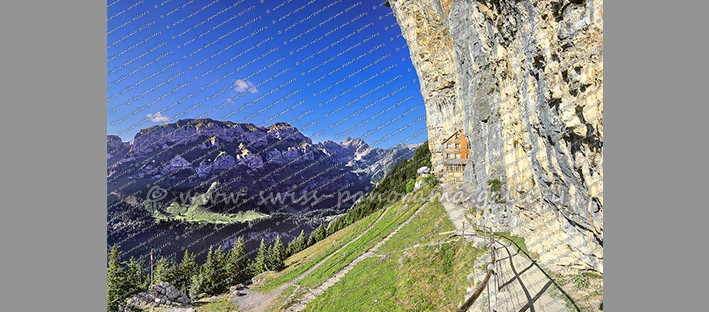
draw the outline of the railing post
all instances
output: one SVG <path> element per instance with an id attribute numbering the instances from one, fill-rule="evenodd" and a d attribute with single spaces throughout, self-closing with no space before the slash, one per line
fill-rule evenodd
<path id="1" fill-rule="evenodd" d="M 495 262 L 494 245 L 493 240 L 494 242 L 492 230 L 491 232 L 490 230 L 490 250 L 491 258 L 490 262 L 487 266 L 487 270 L 491 273 L 491 278 L 494 278 L 493 265 Z M 496 303 L 495 300 L 495 294 L 494 289 L 491 289 L 491 283 L 487 283 L 488 297 L 488 303 L 489 311 L 491 312 L 495 310 L 494 307 Z"/>
<path id="2" fill-rule="evenodd" d="M 498 282 L 498 277 L 497 272 L 499 272 L 499 264 L 498 266 L 496 262 L 495 266 L 496 268 L 494 278 L 495 286 L 498 292 L 500 289 Z"/>
<path id="3" fill-rule="evenodd" d="M 496 277 L 496 273 L 494 269 L 496 261 L 495 259 L 494 236 L 492 231 L 490 235 L 491 240 L 490 243 L 491 257 L 491 261 L 487 269 L 492 273 L 491 277 L 494 279 L 494 284 L 488 284 L 488 289 L 489 305 L 490 311 L 496 311 L 496 282 L 497 284 Z"/>

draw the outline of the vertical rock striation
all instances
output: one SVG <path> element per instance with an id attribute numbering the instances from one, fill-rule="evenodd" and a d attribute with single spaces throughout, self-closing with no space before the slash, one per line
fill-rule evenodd
<path id="1" fill-rule="evenodd" d="M 494 198 L 491 193 L 500 194 L 495 200 L 488 200 L 484 209 L 476 202 L 478 222 L 525 237 L 530 252 L 539 254 L 541 262 L 557 272 L 571 272 L 575 269 L 592 269 L 603 273 L 603 118 L 603 0 L 541 0 L 535 1 L 491 0 L 388 0 L 408 45 L 412 60 L 421 82 L 421 91 L 426 107 L 429 142 L 434 170 L 442 170 L 442 141 L 459 129 L 468 137 L 473 165 L 466 166 L 464 185 L 478 198 Z M 491 190 L 488 181 L 502 181 L 502 186 Z"/>

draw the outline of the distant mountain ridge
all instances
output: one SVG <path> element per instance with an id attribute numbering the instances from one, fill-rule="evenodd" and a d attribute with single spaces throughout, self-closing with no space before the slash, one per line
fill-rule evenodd
<path id="1" fill-rule="evenodd" d="M 139 245 L 139 240 L 153 232 L 165 230 L 154 226 L 155 222 L 197 221 L 201 223 L 248 221 L 258 235 L 268 237 L 268 232 L 281 233 L 285 240 L 292 234 L 281 232 L 285 225 L 290 230 L 318 226 L 311 221 L 345 212 L 353 201 L 340 201 L 339 194 L 367 193 L 398 162 L 412 157 L 419 144 L 398 145 L 387 149 L 369 147 L 362 139 L 349 137 L 340 143 L 329 141 L 315 143 L 296 128 L 286 123 L 277 123 L 267 127 L 204 119 L 184 119 L 171 124 L 159 125 L 140 130 L 131 142 L 123 142 L 119 136 L 107 135 L 107 177 L 108 237 L 109 243 L 122 241 L 130 246 Z M 239 202 L 217 200 L 196 205 L 191 200 L 204 193 L 237 195 Z M 211 239 L 224 239 L 231 234 L 225 232 Z M 262 226 L 254 226 L 252 218 L 257 218 Z M 150 192 L 156 188 L 164 193 L 156 195 Z M 247 230 L 238 235 L 254 236 Z"/>
<path id="2" fill-rule="evenodd" d="M 356 172 L 358 184 L 369 184 L 372 179 L 391 169 L 395 162 L 410 158 L 419 144 L 398 145 L 387 149 L 371 148 L 361 139 L 347 137 L 341 144 L 329 141 L 313 144 L 311 139 L 303 134 L 296 128 L 284 123 L 277 123 L 265 128 L 249 124 L 239 124 L 208 119 L 185 119 L 172 124 L 156 126 L 141 130 L 132 142 L 124 142 L 116 135 L 107 135 L 107 175 L 109 187 L 129 179 L 141 179 L 156 180 L 167 185 L 172 185 L 171 181 L 179 181 L 187 185 L 193 182 L 207 180 L 224 170 L 232 170 L 227 175 L 244 171 L 239 169 L 252 170 L 246 174 L 254 177 L 260 173 L 266 173 L 274 169 L 272 165 L 281 166 L 293 166 L 319 160 L 324 164 L 341 163 L 338 168 Z M 191 173 L 185 182 L 183 178 L 186 173 Z M 354 176 L 348 176 L 349 182 L 354 182 Z"/>

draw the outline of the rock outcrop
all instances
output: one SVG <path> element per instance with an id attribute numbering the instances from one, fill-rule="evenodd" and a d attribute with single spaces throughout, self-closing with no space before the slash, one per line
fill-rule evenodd
<path id="1" fill-rule="evenodd" d="M 434 171 L 442 171 L 442 141 L 458 130 L 467 135 L 472 165 L 466 167 L 462 183 L 478 198 L 493 198 L 484 209 L 476 202 L 480 225 L 487 225 L 525 237 L 530 251 L 539 254 L 541 262 L 556 271 L 572 272 L 576 269 L 592 269 L 603 273 L 603 0 L 542 0 L 534 1 L 490 0 L 468 1 L 434 0 L 389 0 L 389 4 L 407 42 L 413 63 L 421 82 L 421 91 L 426 106 L 429 141 Z M 494 179 L 503 183 L 497 187 Z"/>
<path id="2" fill-rule="evenodd" d="M 107 160 L 108 166 L 116 162 L 124 156 L 130 149 L 130 143 L 121 141 L 121 138 L 115 135 L 107 135 Z"/>
<path id="3" fill-rule="evenodd" d="M 175 287 L 163 281 L 158 281 L 155 286 L 150 287 L 148 291 L 139 293 L 128 300 L 125 309 L 118 309 L 121 311 L 132 311 L 131 308 L 140 308 L 144 309 L 149 307 L 166 306 L 172 306 L 174 307 L 191 305 L 192 301 Z"/>

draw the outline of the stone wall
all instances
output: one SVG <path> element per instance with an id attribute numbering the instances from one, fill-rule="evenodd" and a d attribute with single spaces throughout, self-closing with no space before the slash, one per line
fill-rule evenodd
<path id="1" fill-rule="evenodd" d="M 429 141 L 434 171 L 442 170 L 442 141 L 459 129 L 467 136 L 474 166 L 467 166 L 463 183 L 478 200 L 472 205 L 479 213 L 478 224 L 492 226 L 501 231 L 507 230 L 524 237 L 531 252 L 539 254 L 541 262 L 554 271 L 571 273 L 579 269 L 592 269 L 603 273 L 603 155 L 603 4 L 602 0 L 572 1 L 514 1 L 390 0 L 389 4 L 407 41 L 412 59 L 421 83 L 421 91 L 426 106 Z M 494 190 L 490 187 L 494 179 L 503 183 Z"/>

